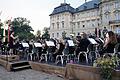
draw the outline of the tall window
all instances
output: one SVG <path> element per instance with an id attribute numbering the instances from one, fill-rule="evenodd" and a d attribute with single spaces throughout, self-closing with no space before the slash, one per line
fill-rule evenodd
<path id="1" fill-rule="evenodd" d="M 111 19 L 110 18 L 110 14 L 105 14 L 106 21 L 107 20 Z"/>
<path id="2" fill-rule="evenodd" d="M 59 37 L 59 33 L 57 33 L 57 37 Z"/>
<path id="3" fill-rule="evenodd" d="M 106 4 L 105 9 L 107 11 L 109 11 L 109 6 L 110 5 Z"/>
<path id="4" fill-rule="evenodd" d="M 120 8 L 120 2 L 115 2 L 114 6 L 115 5 L 114 7 L 116 8 Z"/>
<path id="5" fill-rule="evenodd" d="M 115 15 L 115 20 L 120 20 L 120 12 L 116 12 Z"/>
<path id="6" fill-rule="evenodd" d="M 55 25 L 53 22 L 52 24 L 53 30 Z"/>
<path id="7" fill-rule="evenodd" d="M 77 22 L 77 25 L 79 29 L 80 27 L 80 22 Z"/>
<path id="8" fill-rule="evenodd" d="M 85 26 L 86 25 L 83 25 L 83 29 Z"/>
<path id="9" fill-rule="evenodd" d="M 73 23 L 73 27 L 75 30 L 75 23 Z"/>
<path id="10" fill-rule="evenodd" d="M 52 37 L 54 37 L 54 33 L 52 33 Z"/>
<path id="11" fill-rule="evenodd" d="M 57 20 L 59 20 L 59 14 L 57 17 Z"/>
<path id="12" fill-rule="evenodd" d="M 75 15 L 73 15 L 73 19 L 75 19 Z"/>
<path id="13" fill-rule="evenodd" d="M 57 22 L 57 29 L 59 29 L 59 22 Z"/>
<path id="14" fill-rule="evenodd" d="M 64 21 L 62 21 L 62 28 L 64 28 Z"/>

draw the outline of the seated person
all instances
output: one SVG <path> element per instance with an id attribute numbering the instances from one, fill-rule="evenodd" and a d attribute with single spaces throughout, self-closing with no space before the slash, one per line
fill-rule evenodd
<path id="1" fill-rule="evenodd" d="M 54 54 L 53 53 L 54 61 L 57 55 L 62 55 L 63 49 L 64 51 L 65 46 L 62 41 L 63 40 L 59 40 L 57 43 L 57 47 L 55 48 L 57 48 Z"/>
<path id="2" fill-rule="evenodd" d="M 80 46 L 79 50 L 82 51 L 83 51 L 87 52 L 87 48 L 90 43 L 88 39 L 87 38 L 86 33 L 83 32 L 79 35 L 81 35 L 81 39 L 79 44 Z"/>
<path id="3" fill-rule="evenodd" d="M 105 42 L 104 43 L 102 53 L 99 55 L 103 55 L 105 53 L 114 53 L 114 49 L 116 44 L 117 44 L 117 39 L 115 34 L 113 33 L 115 32 L 110 31 L 109 30 L 106 34 Z"/>

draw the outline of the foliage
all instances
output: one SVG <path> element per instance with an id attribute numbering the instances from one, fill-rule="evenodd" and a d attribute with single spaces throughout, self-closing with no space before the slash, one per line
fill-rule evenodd
<path id="1" fill-rule="evenodd" d="M 93 64 L 95 67 L 100 67 L 101 70 L 100 71 L 101 77 L 105 80 L 112 80 L 112 73 L 115 69 L 117 66 L 117 60 L 118 58 L 114 56 L 110 57 L 101 57 L 94 61 L 96 62 Z"/>
<path id="2" fill-rule="evenodd" d="M 2 31 L 1 26 L 2 28 L 3 24 L 0 20 L 0 34 L 2 37 Z"/>
<path id="3" fill-rule="evenodd" d="M 36 38 L 39 39 L 41 38 L 41 31 L 39 30 L 37 30 L 36 34 Z"/>
<path id="4" fill-rule="evenodd" d="M 48 30 L 50 29 L 45 27 L 44 30 L 44 34 L 42 35 L 42 39 L 50 39 L 50 35 Z"/>
<path id="5" fill-rule="evenodd" d="M 26 39 L 30 39 L 35 37 L 33 33 L 30 32 L 33 31 L 32 27 L 29 25 L 30 21 L 25 18 L 19 17 L 15 18 L 14 19 L 11 24 L 12 24 L 12 30 L 16 33 L 14 34 L 18 35 L 20 40 Z"/>

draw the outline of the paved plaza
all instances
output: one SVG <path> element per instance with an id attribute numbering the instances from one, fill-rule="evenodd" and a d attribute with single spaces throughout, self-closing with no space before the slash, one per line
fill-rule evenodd
<path id="1" fill-rule="evenodd" d="M 57 75 L 52 75 L 37 71 L 35 71 L 31 69 L 24 70 L 20 71 L 12 72 L 7 72 L 4 68 L 0 66 L 0 80 L 65 80 L 61 78 L 56 76 Z"/>

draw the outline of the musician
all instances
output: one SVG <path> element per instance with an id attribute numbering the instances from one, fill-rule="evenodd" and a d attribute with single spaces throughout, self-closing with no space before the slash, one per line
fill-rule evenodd
<path id="1" fill-rule="evenodd" d="M 12 55 L 13 54 L 14 42 L 18 37 L 19 36 L 14 36 L 14 32 L 12 31 L 10 35 L 9 43 L 9 47 L 10 49 L 9 54 Z"/>
<path id="2" fill-rule="evenodd" d="M 88 39 L 87 40 L 87 36 L 85 32 L 81 32 L 83 33 L 80 33 L 81 37 L 80 44 L 79 42 L 80 47 L 80 51 L 87 51 L 87 48 L 90 43 Z"/>
<path id="3" fill-rule="evenodd" d="M 117 44 L 117 39 L 115 34 L 113 33 L 115 32 L 110 31 L 109 30 L 106 34 L 105 42 L 103 48 L 103 53 L 101 54 L 108 53 L 114 53 L 114 49 L 116 44 Z"/>
<path id="4" fill-rule="evenodd" d="M 82 37 L 78 36 L 76 38 L 76 44 L 75 53 L 77 57 L 80 51 L 79 50 L 80 46 L 80 42 L 81 38 Z"/>
<path id="5" fill-rule="evenodd" d="M 62 39 L 61 39 L 59 40 L 58 40 L 57 45 L 56 49 L 57 48 L 54 54 L 53 55 L 55 61 L 56 59 L 57 54 L 58 55 L 62 55 L 63 49 L 64 51 L 65 46 Z"/>

